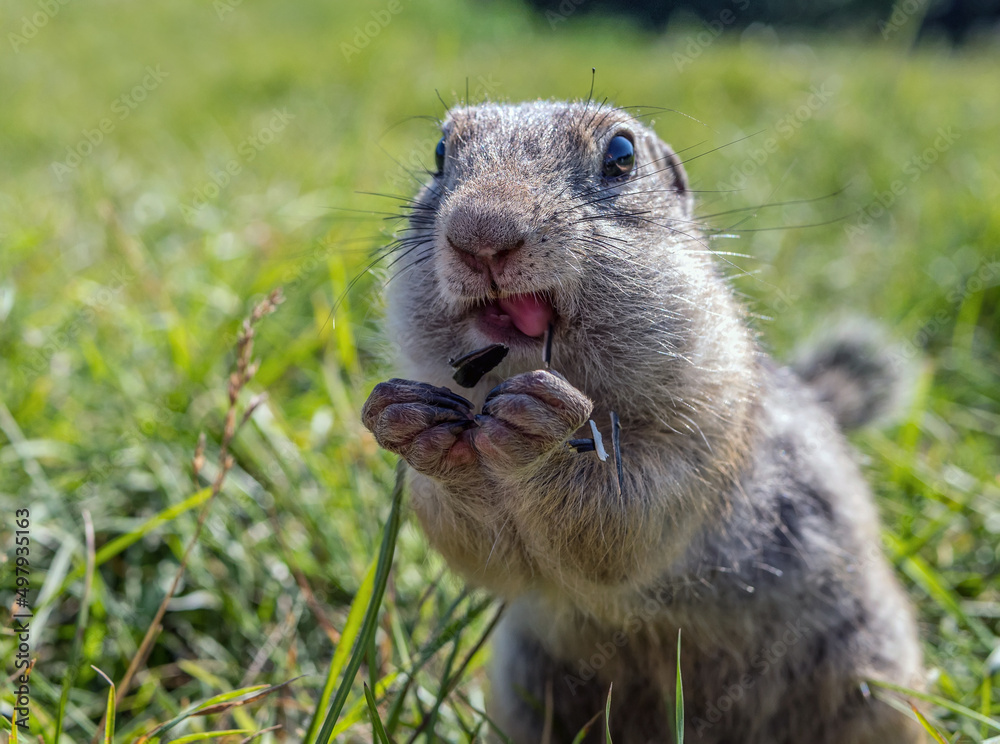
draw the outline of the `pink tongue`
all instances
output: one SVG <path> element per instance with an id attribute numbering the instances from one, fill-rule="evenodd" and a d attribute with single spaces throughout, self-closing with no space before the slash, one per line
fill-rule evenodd
<path id="1" fill-rule="evenodd" d="M 532 294 L 522 294 L 508 297 L 499 301 L 499 307 L 503 313 L 509 315 L 516 328 L 522 333 L 530 337 L 539 337 L 543 335 L 552 320 L 553 313 L 552 306 L 536 295 Z"/>

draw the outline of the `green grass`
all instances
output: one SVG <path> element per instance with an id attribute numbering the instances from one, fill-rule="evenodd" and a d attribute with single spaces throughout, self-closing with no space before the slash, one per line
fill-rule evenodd
<path id="1" fill-rule="evenodd" d="M 70 0 L 18 50 L 0 43 L 0 396 L 1 605 L 13 605 L 13 511 L 28 507 L 31 515 L 31 727 L 20 740 L 90 742 L 109 703 L 107 677 L 120 684 L 174 578 L 206 502 L 210 510 L 149 654 L 115 708 L 115 741 L 128 742 L 230 691 L 297 680 L 267 696 L 209 715 L 185 715 L 163 738 L 229 730 L 268 731 L 254 742 L 299 741 L 325 701 L 343 698 L 340 726 L 371 740 L 370 705 L 375 704 L 390 740 L 405 742 L 419 730 L 452 741 L 486 733 L 482 639 L 496 610 L 481 594 L 465 592 L 428 547 L 403 503 L 393 565 L 380 613 L 365 616 L 393 494 L 393 464 L 360 426 L 359 408 L 372 384 L 389 373 L 378 317 L 379 275 L 365 274 L 329 315 L 386 232 L 391 201 L 359 192 L 411 194 L 417 184 L 404 168 L 433 162 L 434 117 L 466 94 L 512 99 L 585 97 L 596 66 L 596 92 L 619 103 L 672 108 L 654 116 L 657 131 L 690 159 L 688 169 L 709 223 L 740 236 L 715 245 L 753 258 L 731 257 L 733 284 L 751 305 L 763 345 L 783 357 L 813 331 L 849 314 L 877 318 L 897 337 L 921 370 L 909 410 L 899 425 L 857 436 L 885 520 L 887 549 L 918 608 L 934 694 L 952 706 L 930 706 L 932 726 L 972 741 L 999 733 L 959 711 L 1000 719 L 1000 677 L 987 673 L 986 659 L 1000 641 L 1000 213 L 995 131 L 1000 111 L 995 79 L 1000 49 L 905 48 L 902 32 L 891 39 L 721 37 L 681 64 L 698 28 L 655 38 L 615 20 L 571 18 L 555 27 L 511 3 L 407 3 L 349 60 L 340 46 L 389 4 L 305 3 L 77 3 Z M 233 466 L 218 497 L 209 502 L 227 410 L 226 386 L 241 320 L 275 286 L 283 286 L 287 302 L 257 328 L 256 355 L 263 362 L 240 405 L 264 390 L 270 395 L 231 444 Z M 0 614 L 0 707 L 9 716 L 16 640 L 6 608 Z M 100 143 L 70 173 L 51 164 L 61 161 L 106 119 Z M 40 5 L 11 0 L 3 26 L 16 34 Z M 900 182 L 889 209 L 864 230 L 850 230 L 895 182 Z M 196 484 L 190 466 L 201 430 L 207 434 L 205 461 Z M 238 173 L 215 194 L 211 179 L 232 160 Z M 730 210 L 802 199 L 808 202 L 740 212 Z M 94 525 L 93 549 L 88 551 L 85 518 Z"/>

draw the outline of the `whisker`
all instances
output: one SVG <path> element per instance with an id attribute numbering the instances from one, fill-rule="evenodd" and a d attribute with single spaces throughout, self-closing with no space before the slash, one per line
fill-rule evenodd
<path id="1" fill-rule="evenodd" d="M 774 202 L 732 209 L 705 215 L 701 215 L 702 219 L 707 219 L 750 210 L 756 210 L 775 207 L 802 204 L 815 203 L 838 196 L 846 190 L 842 188 L 823 196 L 804 199 L 789 200 L 780 202 Z"/>

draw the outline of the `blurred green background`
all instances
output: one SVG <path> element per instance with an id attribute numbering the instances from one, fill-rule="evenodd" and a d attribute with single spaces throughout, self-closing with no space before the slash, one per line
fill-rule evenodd
<path id="1" fill-rule="evenodd" d="M 987 717 L 1000 718 L 1000 310 L 1000 174 L 997 155 L 1000 49 L 980 36 L 957 48 L 931 34 L 915 45 L 926 7 L 856 23 L 837 34 L 740 21 L 682 16 L 658 30 L 569 2 L 545 12 L 513 2 L 387 0 L 359 3 L 216 0 L 157 2 L 6 0 L 0 54 L 0 609 L 0 712 L 9 719 L 14 705 L 14 511 L 31 509 L 31 735 L 52 743 L 60 716 L 64 742 L 87 742 L 97 734 L 108 688 L 91 664 L 119 683 L 170 584 L 199 515 L 190 498 L 216 474 L 236 332 L 255 301 L 282 285 L 287 302 L 259 325 L 256 352 L 263 362 L 249 392 L 270 394 L 232 446 L 236 464 L 214 503 L 147 662 L 117 709 L 117 741 L 131 741 L 200 700 L 246 685 L 298 680 L 265 700 L 227 714 L 186 719 L 165 736 L 278 726 L 255 741 L 300 741 L 313 714 L 349 607 L 378 548 L 392 485 L 392 463 L 360 426 L 358 410 L 372 384 L 389 373 L 388 350 L 379 333 L 380 271 L 365 272 L 374 250 L 389 241 L 399 203 L 382 195 L 411 196 L 433 159 L 437 117 L 460 100 L 586 97 L 596 67 L 595 95 L 648 113 L 657 131 L 683 155 L 716 249 L 736 253 L 723 266 L 751 310 L 763 347 L 784 358 L 808 335 L 846 317 L 873 317 L 889 330 L 915 369 L 914 393 L 900 423 L 855 437 L 886 522 L 886 549 L 918 607 L 934 693 Z M 378 684 L 380 711 L 399 706 L 396 741 L 408 741 L 420 727 L 452 742 L 483 734 L 484 653 L 474 647 L 491 611 L 481 595 L 464 593 L 406 516 L 367 679 Z M 73 641 L 84 598 L 84 511 L 94 523 L 98 561 L 78 647 Z M 941 706 L 933 722 L 951 737 L 979 740 L 1000 732 Z M 359 682 L 347 708 L 352 738 L 371 740 Z M 197 487 L 190 464 L 200 431 L 207 433 L 206 463 Z M 454 691 L 447 683 L 472 650 Z"/>

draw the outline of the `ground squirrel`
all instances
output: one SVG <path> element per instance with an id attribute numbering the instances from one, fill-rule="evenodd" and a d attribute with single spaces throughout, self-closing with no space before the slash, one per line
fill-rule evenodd
<path id="1" fill-rule="evenodd" d="M 921 659 L 911 610 L 879 548 L 877 518 L 871 498 L 837 423 L 861 424 L 871 411 L 868 380 L 879 365 L 856 365 L 858 350 L 845 340 L 836 353 L 817 353 L 798 375 L 762 353 L 698 226 L 682 161 L 654 132 L 624 110 L 591 102 L 461 106 L 448 113 L 436 153 L 437 171 L 413 201 L 387 286 L 388 322 L 402 377 L 375 386 L 362 417 L 380 444 L 407 460 L 413 506 L 431 542 L 469 583 L 486 588 L 511 603 L 493 641 L 490 715 L 515 743 L 567 742 L 603 708 L 613 683 L 610 729 L 615 744 L 671 741 L 678 629 L 680 630 L 687 742 L 886 744 L 921 740 L 917 724 L 867 693 L 866 678 L 919 685 Z M 449 359 L 498 341 L 510 347 L 506 358 L 469 391 L 454 384 Z M 613 460 L 568 447 L 568 441 L 591 436 L 590 420 L 608 442 L 612 412 L 620 418 L 620 480 Z M 543 338 L 552 336 L 552 371 L 542 368 Z M 603 722 L 594 726 L 587 741 L 604 741 Z"/>

